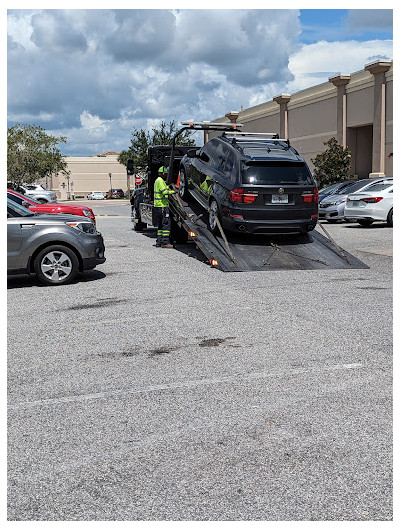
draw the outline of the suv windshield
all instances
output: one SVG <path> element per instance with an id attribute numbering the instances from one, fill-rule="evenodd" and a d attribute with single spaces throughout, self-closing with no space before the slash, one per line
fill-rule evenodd
<path id="1" fill-rule="evenodd" d="M 13 217 L 22 217 L 35 216 L 35 214 L 28 209 L 11 200 L 7 197 L 7 213 L 11 215 Z"/>
<path id="2" fill-rule="evenodd" d="M 280 185 L 281 184 L 311 185 L 315 184 L 311 174 L 308 168 L 304 162 L 298 162 L 270 161 L 262 162 L 258 161 L 256 162 L 250 162 L 243 164 L 242 179 L 242 184 Z"/>

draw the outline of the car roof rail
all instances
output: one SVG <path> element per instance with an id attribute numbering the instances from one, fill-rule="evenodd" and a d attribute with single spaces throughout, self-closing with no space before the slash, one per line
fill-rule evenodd
<path id="1" fill-rule="evenodd" d="M 215 123 L 208 121 L 199 122 L 191 121 L 187 121 L 185 122 L 181 122 L 181 124 L 189 129 L 202 130 L 213 130 L 234 131 L 238 128 L 243 127 L 243 124 L 237 123 Z"/>
<path id="2" fill-rule="evenodd" d="M 222 136 L 231 141 L 235 140 L 235 144 L 238 140 L 240 141 L 244 141 L 253 145 L 257 144 L 266 146 L 265 145 L 266 142 L 271 142 L 277 145 L 280 143 L 286 144 L 285 149 L 289 149 L 291 147 L 290 142 L 288 138 L 279 138 L 279 135 L 276 133 L 256 133 L 236 131 L 228 134 L 224 132 Z"/>

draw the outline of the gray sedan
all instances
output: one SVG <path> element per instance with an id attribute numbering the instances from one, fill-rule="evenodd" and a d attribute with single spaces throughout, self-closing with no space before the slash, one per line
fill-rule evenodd
<path id="1" fill-rule="evenodd" d="M 103 237 L 88 218 L 78 216 L 59 214 L 36 214 L 7 198 L 7 270 L 8 274 L 34 273 L 42 284 L 51 285 L 57 285 L 69 283 L 75 278 L 78 272 L 91 269 L 105 262 Z"/>

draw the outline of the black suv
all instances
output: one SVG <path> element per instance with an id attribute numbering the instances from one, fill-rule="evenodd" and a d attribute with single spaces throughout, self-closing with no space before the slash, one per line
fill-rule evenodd
<path id="1" fill-rule="evenodd" d="M 182 160 L 180 171 L 179 194 L 182 199 L 187 200 L 192 196 L 209 212 L 209 228 L 213 233 L 218 233 L 218 225 L 215 219 L 217 215 L 223 228 L 234 232 L 279 234 L 280 233 L 300 233 L 314 230 L 318 217 L 318 193 L 317 186 L 305 161 L 287 140 L 281 139 L 276 134 L 238 133 L 223 133 L 223 135 L 210 140 L 201 149 L 189 151 Z"/>

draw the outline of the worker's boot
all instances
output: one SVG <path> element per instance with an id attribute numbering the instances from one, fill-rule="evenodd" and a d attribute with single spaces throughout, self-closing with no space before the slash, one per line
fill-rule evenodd
<path id="1" fill-rule="evenodd" d="M 174 248 L 174 246 L 172 244 L 168 243 L 169 244 L 165 244 L 160 247 L 164 248 Z"/>

